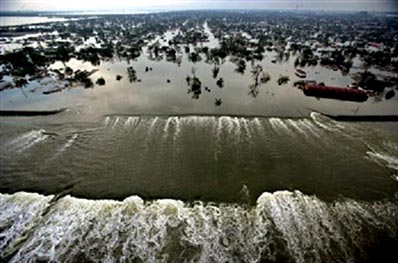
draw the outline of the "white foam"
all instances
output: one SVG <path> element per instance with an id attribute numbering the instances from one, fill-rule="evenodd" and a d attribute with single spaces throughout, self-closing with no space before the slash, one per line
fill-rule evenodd
<path id="1" fill-rule="evenodd" d="M 125 127 L 129 126 L 133 119 L 132 117 L 128 117 L 125 122 L 124 127 Z"/>
<path id="2" fill-rule="evenodd" d="M 383 141 L 383 144 L 386 148 L 387 146 L 387 149 L 394 152 L 398 154 L 398 144 L 394 143 L 390 141 Z"/>
<path id="3" fill-rule="evenodd" d="M 396 156 L 392 156 L 388 154 L 384 153 L 377 152 L 371 151 L 367 151 L 366 154 L 371 158 L 369 159 L 373 160 L 377 162 L 381 162 L 380 161 L 388 165 L 386 166 L 388 167 L 395 170 L 396 171 L 398 171 L 398 157 Z"/>
<path id="4" fill-rule="evenodd" d="M 215 148 L 214 153 L 214 157 L 217 161 L 218 157 L 218 156 L 222 150 L 221 147 L 221 136 L 223 129 L 223 121 L 227 121 L 226 120 L 224 117 L 220 117 L 219 119 L 218 117 L 216 132 Z"/>
<path id="5" fill-rule="evenodd" d="M 219 117 L 221 118 L 218 118 L 216 130 L 216 141 L 219 142 L 220 142 L 221 138 L 221 136 L 223 129 L 223 121 L 224 121 L 223 117 Z"/>
<path id="6" fill-rule="evenodd" d="M 173 137 L 173 141 L 176 141 L 179 137 L 181 130 L 179 117 L 173 117 L 172 120 L 175 126 L 175 129 Z"/>
<path id="7" fill-rule="evenodd" d="M 155 117 L 151 122 L 149 128 L 149 132 L 152 133 L 154 129 L 154 126 L 155 128 L 157 121 L 158 123 L 159 117 Z"/>
<path id="8" fill-rule="evenodd" d="M 167 118 L 163 131 L 163 137 L 164 139 L 167 138 L 170 124 L 172 120 L 172 117 L 168 117 L 170 118 Z"/>
<path id="9" fill-rule="evenodd" d="M 232 118 L 228 116 L 222 116 L 224 117 L 220 117 L 220 118 L 227 128 L 228 134 L 231 134 L 233 130 L 234 126 L 234 124 Z"/>
<path id="10" fill-rule="evenodd" d="M 20 153 L 30 148 L 36 144 L 41 142 L 48 138 L 49 136 L 45 134 L 44 135 L 45 131 L 44 129 L 39 129 L 41 130 L 34 130 L 23 134 L 14 139 L 8 143 L 6 144 L 4 149 L 7 151 L 15 151 L 18 153 Z"/>
<path id="11" fill-rule="evenodd" d="M 12 145 L 19 144 L 31 139 L 33 137 L 37 137 L 41 135 L 45 130 L 41 129 L 39 130 L 34 130 L 23 134 L 12 140 L 9 144 L 10 145 Z"/>
<path id="12" fill-rule="evenodd" d="M 240 120 L 243 125 L 243 127 L 247 136 L 250 141 L 251 141 L 252 137 L 252 132 L 251 132 L 248 119 L 244 118 L 241 118 Z"/>
<path id="13" fill-rule="evenodd" d="M 110 118 L 108 115 L 105 119 L 105 123 L 106 127 L 108 124 L 109 126 Z"/>
<path id="14" fill-rule="evenodd" d="M 202 116 L 201 115 L 198 119 L 201 126 L 212 126 L 216 124 L 216 121 L 214 117 Z"/>
<path id="15" fill-rule="evenodd" d="M 33 140 L 26 144 L 21 148 L 18 151 L 19 153 L 24 151 L 30 148 L 36 144 L 41 142 L 45 140 L 50 136 L 46 135 L 41 135 L 41 136 Z"/>
<path id="16" fill-rule="evenodd" d="M 232 122 L 234 123 L 235 134 L 236 138 L 239 138 L 241 134 L 241 127 L 239 119 L 237 117 L 233 117 L 235 118 L 232 118 Z"/>
<path id="17" fill-rule="evenodd" d="M 0 195 L 0 211 L 7 211 L 0 213 L 0 257 L 12 256 L 10 262 L 43 261 L 67 262 L 87 260 L 97 262 L 113 262 L 137 259 L 147 262 L 169 261 L 174 262 L 188 261 L 203 262 L 249 262 L 270 261 L 319 262 L 325 259 L 332 259 L 338 262 L 357 261 L 358 252 L 367 253 L 363 249 L 373 242 L 372 235 L 397 238 L 398 224 L 396 218 L 398 206 L 395 202 L 361 202 L 348 199 L 330 203 L 325 202 L 313 196 L 305 195 L 299 192 L 280 191 L 273 193 L 264 193 L 258 198 L 256 206 L 250 207 L 233 204 L 206 204 L 199 202 L 188 204 L 178 200 L 166 199 L 147 202 L 136 196 L 128 197 L 124 201 L 102 200 L 88 200 L 65 196 L 52 205 L 44 217 L 40 217 L 52 198 L 31 194 Z M 20 239 L 28 228 L 30 233 L 28 239 Z"/>
<path id="18" fill-rule="evenodd" d="M 287 243 L 289 250 L 294 256 L 295 262 L 320 262 L 326 258 L 330 259 L 336 256 L 341 258 L 338 261 L 348 262 L 355 261 L 355 251 L 361 249 L 372 238 L 359 230 L 365 225 L 375 227 L 379 224 L 385 227 L 395 220 L 394 215 L 398 210 L 398 206 L 391 203 L 384 204 L 386 211 L 381 211 L 381 207 L 379 203 L 362 203 L 347 199 L 347 200 L 330 204 L 323 202 L 315 197 L 307 196 L 297 191 L 293 192 L 281 191 L 273 194 L 267 193 L 263 193 L 258 200 L 258 206 L 260 213 L 264 213 L 264 215 L 271 218 Z M 388 235 L 395 236 L 398 225 L 396 221 L 392 225 Z M 378 222 L 374 219 L 380 216 L 383 220 Z"/>
<path id="19" fill-rule="evenodd" d="M 302 127 L 302 123 L 300 121 L 302 120 L 296 120 L 288 119 L 287 122 L 300 133 L 307 137 L 308 135 L 309 134 L 305 132 Z"/>
<path id="20" fill-rule="evenodd" d="M 137 125 L 139 123 L 140 119 L 140 117 L 136 116 L 131 116 L 127 118 L 124 124 L 124 127 L 128 127 Z"/>
<path id="21" fill-rule="evenodd" d="M 185 117 L 188 121 L 190 125 L 196 125 L 198 121 L 198 117 L 196 116 L 188 116 L 190 117 Z"/>
<path id="22" fill-rule="evenodd" d="M 270 118 L 269 120 L 274 130 L 275 130 L 279 133 L 281 130 L 290 135 L 294 135 L 294 132 L 291 130 L 289 128 L 284 122 L 284 121 L 279 118 Z"/>
<path id="23" fill-rule="evenodd" d="M 321 131 L 314 123 L 307 119 L 303 120 L 300 121 L 300 122 L 303 128 L 305 128 L 311 133 L 315 136 L 319 138 L 321 137 Z"/>
<path id="24" fill-rule="evenodd" d="M 41 215 L 48 206 L 50 201 L 54 196 L 43 196 L 36 194 L 21 192 L 11 195 L 5 194 L 0 194 L 0 259 L 3 259 L 11 255 L 14 250 L 15 244 L 17 244 L 26 233 L 40 223 L 41 219 Z"/>
<path id="25" fill-rule="evenodd" d="M 252 122 L 258 131 L 261 135 L 265 135 L 264 128 L 261 123 L 259 119 L 260 118 L 254 118 L 252 121 Z"/>
<path id="26" fill-rule="evenodd" d="M 119 122 L 120 118 L 121 117 L 116 117 L 116 118 L 111 128 L 112 129 L 114 129 Z"/>
<path id="27" fill-rule="evenodd" d="M 328 125 L 322 122 L 322 118 L 325 118 L 320 114 L 315 112 L 311 112 L 310 117 L 311 115 L 312 120 L 319 126 L 324 129 L 331 132 L 335 132 L 339 130 Z"/>
<path id="28" fill-rule="evenodd" d="M 72 146 L 73 142 L 77 139 L 78 135 L 79 134 L 73 134 L 73 135 L 63 146 L 59 151 L 59 152 L 63 152 L 67 149 Z"/>

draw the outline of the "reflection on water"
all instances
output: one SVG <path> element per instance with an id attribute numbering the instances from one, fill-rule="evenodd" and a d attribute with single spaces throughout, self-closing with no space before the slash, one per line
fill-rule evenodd
<path id="1" fill-rule="evenodd" d="M 41 93 L 52 88 L 51 83 L 44 85 L 47 81 L 33 81 L 29 86 L 24 88 L 26 96 L 19 89 L 7 90 L 1 93 L 1 109 L 49 109 L 67 107 L 84 107 L 86 112 L 96 116 L 115 113 L 154 113 L 168 114 L 189 113 L 213 113 L 257 115 L 270 116 L 305 116 L 312 109 L 332 113 L 351 114 L 355 111 L 359 114 L 396 114 L 396 96 L 389 101 L 384 101 L 375 104 L 373 98 L 364 104 L 352 103 L 345 103 L 331 100 L 307 98 L 298 90 L 289 85 L 278 86 L 276 82 L 280 72 L 286 72 L 289 68 L 291 83 L 299 79 L 294 75 L 294 67 L 276 64 L 271 65 L 266 59 L 258 64 L 272 78 L 266 83 L 251 87 L 253 80 L 253 73 L 248 70 L 242 75 L 235 72 L 235 64 L 228 61 L 221 65 L 217 78 L 212 77 L 213 66 L 204 62 L 191 63 L 187 61 L 185 54 L 180 66 L 166 61 L 153 62 L 144 55 L 129 64 L 125 61 L 114 61 L 104 62 L 97 67 L 73 59 L 65 64 L 75 70 L 79 69 L 90 71 L 94 69 L 99 69 L 90 77 L 94 80 L 103 77 L 106 83 L 104 86 L 97 86 L 93 89 L 69 88 L 61 92 L 46 96 Z M 200 99 L 191 101 L 191 98 L 199 98 L 198 92 L 189 94 L 192 87 L 187 83 L 187 76 L 192 77 L 192 68 L 195 72 L 195 75 L 201 84 Z M 128 70 L 131 65 L 136 72 L 136 77 L 142 81 L 129 83 Z M 349 83 L 351 79 L 337 78 L 329 84 L 343 86 Z M 222 107 L 214 107 L 214 100 L 220 98 L 223 102 Z M 62 63 L 55 63 L 50 68 L 57 69 L 65 67 Z M 224 81 L 223 88 L 219 88 L 217 82 L 221 77 Z M 318 81 L 324 79 L 319 76 Z M 122 78 L 117 80 L 119 74 Z M 147 67 L 153 70 L 147 71 Z"/>
<path id="2" fill-rule="evenodd" d="M 42 94 L 61 87 L 63 83 L 57 84 L 52 77 L 46 79 L 31 81 L 29 85 L 21 89 L 8 90 L 1 92 L 1 109 L 49 109 L 66 107 L 71 108 L 83 108 L 87 115 L 98 117 L 105 114 L 137 114 L 141 113 L 164 114 L 198 113 L 215 114 L 232 114 L 274 116 L 306 116 L 311 109 L 337 114 L 397 114 L 396 108 L 397 96 L 388 101 L 383 100 L 376 104 L 372 97 L 367 103 L 346 103 L 326 99 L 306 98 L 301 92 L 293 87 L 293 83 L 299 79 L 295 74 L 294 63 L 296 56 L 292 55 L 290 59 L 275 63 L 271 62 L 278 53 L 266 50 L 263 54 L 264 59 L 251 64 L 247 63 L 246 68 L 242 73 L 236 72 L 236 64 L 233 58 L 228 57 L 221 61 L 215 60 L 209 64 L 208 58 L 193 62 L 191 57 L 195 48 L 216 47 L 219 43 L 205 22 L 203 31 L 209 35 L 209 41 L 196 46 L 188 45 L 190 52 L 181 52 L 177 60 L 159 60 L 154 58 L 152 46 L 168 47 L 168 41 L 178 34 L 178 30 L 167 31 L 164 36 L 156 38 L 143 49 L 143 54 L 135 60 L 121 60 L 116 57 L 108 61 L 102 61 L 95 67 L 91 63 L 73 59 L 65 63 L 57 62 L 51 65 L 50 69 L 63 71 L 68 66 L 74 71 L 78 70 L 91 72 L 97 70 L 90 76 L 94 83 L 102 77 L 105 81 L 105 86 L 95 85 L 94 89 L 85 90 L 79 87 L 60 88 L 60 92 L 52 93 L 47 96 Z M 326 83 L 327 85 L 346 87 L 352 80 L 349 75 L 342 76 L 341 72 L 327 69 L 318 65 L 306 69 L 308 79 Z M 279 86 L 277 82 L 280 75 L 287 75 L 290 80 L 288 84 Z M 351 73 L 358 71 L 356 67 L 360 62 L 354 59 L 354 66 Z M 176 49 L 185 49 L 182 44 Z"/>
<path id="3" fill-rule="evenodd" d="M 57 22 L 61 22 L 70 20 L 62 17 L 55 17 L 35 16 L 31 17 L 25 16 L 0 16 L 0 27 L 3 26 L 11 26 L 22 25 L 35 24 L 42 23 Z"/>

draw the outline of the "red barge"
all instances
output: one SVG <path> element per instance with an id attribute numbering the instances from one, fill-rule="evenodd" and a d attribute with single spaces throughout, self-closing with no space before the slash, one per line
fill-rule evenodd
<path id="1" fill-rule="evenodd" d="M 344 88 L 327 86 L 313 85 L 306 85 L 303 87 L 303 91 L 306 96 L 311 96 L 319 98 L 325 98 L 343 100 L 347 101 L 362 102 L 366 101 L 368 99 L 368 95 L 365 91 L 357 89 L 349 88 Z"/>

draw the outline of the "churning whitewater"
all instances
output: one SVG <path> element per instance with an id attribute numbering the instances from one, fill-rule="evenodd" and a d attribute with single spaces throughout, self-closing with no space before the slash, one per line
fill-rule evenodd
<path id="1" fill-rule="evenodd" d="M 53 196 L 46 196 L 21 192 L 10 195 L 6 194 L 0 195 L 0 248 L 2 260 L 12 262 L 197 262 L 321 262 L 326 260 L 336 262 L 350 262 L 364 260 L 371 256 L 372 248 L 398 238 L 398 204 L 392 201 L 360 202 L 348 199 L 327 203 L 313 196 L 305 195 L 298 191 L 280 191 L 273 193 L 263 193 L 258 199 L 256 205 L 252 207 L 233 204 L 219 204 L 196 202 L 190 203 L 169 199 L 165 199 L 146 202 L 138 196 L 131 196 L 122 201 L 81 199 L 67 196 L 58 199 Z"/>

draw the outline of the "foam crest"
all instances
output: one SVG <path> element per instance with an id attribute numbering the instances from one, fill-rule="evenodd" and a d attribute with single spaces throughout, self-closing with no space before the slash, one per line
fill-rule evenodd
<path id="1" fill-rule="evenodd" d="M 252 133 L 250 128 L 248 119 L 244 118 L 241 118 L 240 121 L 243 125 L 243 127 L 248 138 L 251 139 L 252 137 Z"/>
<path id="2" fill-rule="evenodd" d="M 329 204 L 321 201 L 315 197 L 307 196 L 297 191 L 294 192 L 283 191 L 272 194 L 265 193 L 260 196 L 258 200 L 258 209 L 267 217 L 271 217 L 279 233 L 281 233 L 287 244 L 288 250 L 296 262 L 320 262 L 324 260 L 333 258 L 336 262 L 358 261 L 357 254 L 358 252 L 366 254 L 365 248 L 368 242 L 372 242 L 374 237 L 378 231 L 378 226 L 386 238 L 396 238 L 397 222 L 394 218 L 394 214 L 398 211 L 398 206 L 393 203 L 375 203 L 357 202 L 349 199 L 342 201 Z M 383 206 L 385 210 L 379 217 L 378 214 Z M 367 236 L 361 229 L 368 227 Z M 389 227 L 386 231 L 385 227 Z"/>
<path id="3" fill-rule="evenodd" d="M 104 118 L 106 119 L 104 120 L 105 126 L 108 126 L 110 121 L 110 117 L 108 116 Z"/>
<path id="4" fill-rule="evenodd" d="M 49 205 L 49 203 L 53 196 L 43 196 L 36 194 L 22 192 L 11 195 L 5 194 L 0 194 L 0 260 L 8 257 L 13 254 L 14 251 L 18 249 L 18 243 L 24 240 L 27 236 L 30 230 L 36 226 L 41 221 L 41 215 Z"/>
<path id="5" fill-rule="evenodd" d="M 277 131 L 279 133 L 281 130 L 290 135 L 294 135 L 294 134 L 284 122 L 284 121 L 279 118 L 270 118 L 269 121 L 273 129 Z"/>
<path id="6" fill-rule="evenodd" d="M 45 134 L 45 130 L 43 129 L 39 129 L 41 130 L 34 130 L 23 134 L 14 139 L 5 145 L 5 150 L 14 151 L 18 153 L 20 153 L 43 141 L 49 137 L 49 135 Z"/>
<path id="7" fill-rule="evenodd" d="M 258 131 L 261 135 L 264 135 L 264 128 L 262 124 L 259 119 L 260 118 L 254 118 L 252 121 L 253 125 Z"/>
<path id="8" fill-rule="evenodd" d="M 135 117 L 128 117 L 125 122 L 124 125 L 124 127 L 128 127 L 133 121 L 133 118 Z"/>
<path id="9" fill-rule="evenodd" d="M 308 136 L 308 132 L 307 134 L 302 127 L 302 122 L 301 124 L 300 120 L 295 120 L 289 119 L 288 118 L 287 123 L 300 133 L 306 136 Z"/>
<path id="10" fill-rule="evenodd" d="M 139 125 L 141 118 L 139 117 L 132 117 L 132 118 L 129 125 L 134 127 L 138 125 Z"/>
<path id="11" fill-rule="evenodd" d="M 258 198 L 256 206 L 252 207 L 229 204 L 219 204 L 196 202 L 191 204 L 171 199 L 165 199 L 146 202 L 137 196 L 131 196 L 123 201 L 103 200 L 87 200 L 67 196 L 51 204 L 51 198 L 35 194 L 17 193 L 13 195 L 0 195 L 0 209 L 6 212 L 0 213 L 0 245 L 1 257 L 11 262 L 44 261 L 73 262 L 74 261 L 115 262 L 126 260 L 136 260 L 146 262 L 170 261 L 219 262 L 287 262 L 320 262 L 330 258 L 337 262 L 360 261 L 366 258 L 367 246 L 373 242 L 381 242 L 380 237 L 397 238 L 398 223 L 396 219 L 398 208 L 397 202 L 360 202 L 348 199 L 330 203 L 324 202 L 313 196 L 304 195 L 300 192 L 279 191 L 274 193 L 264 193 Z"/>
<path id="12" fill-rule="evenodd" d="M 331 124 L 331 120 L 324 116 L 316 112 L 311 112 L 310 115 L 311 118 L 317 125 L 325 130 L 332 132 L 334 132 L 338 131 L 338 129 L 329 125 Z M 329 121 L 329 123 L 328 124 L 325 122 Z"/>
<path id="13" fill-rule="evenodd" d="M 305 129 L 315 136 L 318 137 L 320 137 L 320 129 L 314 125 L 314 123 L 306 119 L 304 120 L 300 120 L 299 122 L 302 128 Z"/>
<path id="14" fill-rule="evenodd" d="M 116 127 L 120 120 L 120 117 L 116 117 L 116 118 L 113 123 L 111 129 L 114 129 Z"/>
<path id="15" fill-rule="evenodd" d="M 174 124 L 175 128 L 173 139 L 175 141 L 177 140 L 181 131 L 180 119 L 177 117 L 173 117 L 172 120 Z"/>
<path id="16" fill-rule="evenodd" d="M 232 118 L 232 122 L 234 125 L 234 130 L 235 136 L 239 137 L 241 134 L 241 125 L 239 119 L 237 117 L 233 117 L 235 118 Z"/>
<path id="17" fill-rule="evenodd" d="M 370 159 L 375 161 L 385 163 L 387 166 L 388 167 L 396 171 L 398 171 L 398 157 L 396 156 L 392 156 L 388 154 L 384 153 L 377 152 L 371 151 L 367 151 L 366 153 Z"/>
<path id="18" fill-rule="evenodd" d="M 153 118 L 153 119 L 150 124 L 149 129 L 151 131 L 153 131 L 154 127 L 155 127 L 157 122 L 158 122 L 159 118 L 157 117 Z"/>
<path id="19" fill-rule="evenodd" d="M 76 134 L 73 134 L 71 138 L 65 143 L 59 151 L 59 152 L 63 152 L 70 147 L 71 147 L 74 142 L 78 137 L 78 136 L 77 132 Z"/>
<path id="20" fill-rule="evenodd" d="M 221 153 L 222 149 L 221 143 L 222 137 L 223 126 L 224 126 L 223 122 L 227 120 L 222 117 L 218 118 L 216 130 L 215 140 L 215 144 L 214 157 L 217 161 L 218 157 L 218 155 Z"/>
<path id="21" fill-rule="evenodd" d="M 234 126 L 234 124 L 232 118 L 228 116 L 221 116 L 223 117 L 219 117 L 219 121 L 222 123 L 219 123 L 220 128 L 221 128 L 225 127 L 227 131 L 229 134 L 232 133 Z"/>
<path id="22" fill-rule="evenodd" d="M 163 138 L 167 138 L 170 124 L 172 120 L 172 118 L 170 117 L 168 118 L 167 118 L 163 131 Z"/>

